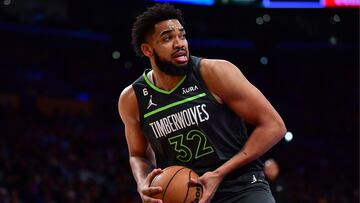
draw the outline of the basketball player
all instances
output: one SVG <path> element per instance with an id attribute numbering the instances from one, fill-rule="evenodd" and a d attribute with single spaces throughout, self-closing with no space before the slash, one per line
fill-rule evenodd
<path id="1" fill-rule="evenodd" d="M 227 61 L 201 58 L 190 55 L 181 11 L 168 4 L 156 4 L 137 17 L 132 30 L 132 41 L 137 55 L 148 57 L 152 69 L 147 69 L 133 84 L 124 89 L 120 96 L 118 105 L 120 115 L 124 123 L 132 171 L 138 186 L 138 190 L 143 202 L 149 203 L 162 202 L 158 199 L 150 198 L 151 194 L 160 192 L 165 188 L 155 187 L 149 187 L 151 179 L 162 171 L 159 169 L 172 165 L 181 165 L 191 168 L 201 176 L 198 180 L 192 180 L 192 184 L 199 183 L 203 188 L 203 196 L 199 203 L 229 203 L 233 202 L 252 203 L 271 203 L 275 202 L 262 172 L 263 164 L 257 159 L 268 150 L 282 138 L 286 130 L 283 122 L 280 116 L 259 90 L 248 81 L 236 66 Z M 252 123 L 256 126 L 253 132 L 248 136 L 244 127 L 243 120 Z"/>

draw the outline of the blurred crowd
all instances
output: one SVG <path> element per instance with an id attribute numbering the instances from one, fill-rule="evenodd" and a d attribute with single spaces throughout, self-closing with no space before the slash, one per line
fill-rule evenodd
<path id="1" fill-rule="evenodd" d="M 50 115 L 43 115 L 2 106 L 0 114 L 2 118 L 0 144 L 0 203 L 23 203 L 32 202 L 36 203 L 79 202 L 83 203 L 98 202 L 138 202 L 134 182 L 130 173 L 124 138 L 121 134 L 118 125 L 109 124 L 94 115 L 77 115 L 67 112 L 54 112 Z M 31 112 L 38 111 L 32 108 Z"/>

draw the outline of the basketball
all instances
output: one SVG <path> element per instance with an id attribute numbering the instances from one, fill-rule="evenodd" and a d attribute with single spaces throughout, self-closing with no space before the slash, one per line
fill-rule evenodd
<path id="1" fill-rule="evenodd" d="M 164 169 L 162 173 L 155 176 L 150 185 L 152 187 L 159 186 L 163 188 L 162 193 L 155 194 L 151 197 L 158 199 L 160 199 L 165 203 L 195 203 L 199 201 L 202 195 L 202 187 L 199 185 L 190 185 L 190 178 L 197 179 L 199 176 L 195 172 L 190 169 L 183 166 L 171 166 Z"/>

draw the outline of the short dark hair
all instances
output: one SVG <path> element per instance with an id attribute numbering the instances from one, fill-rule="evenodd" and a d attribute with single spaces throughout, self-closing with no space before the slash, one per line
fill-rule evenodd
<path id="1" fill-rule="evenodd" d="M 138 56 L 142 57 L 144 56 L 141 50 L 141 44 L 145 42 L 147 35 L 154 31 L 154 25 L 162 21 L 172 19 L 177 19 L 184 26 L 184 21 L 181 10 L 177 9 L 172 5 L 168 3 L 164 3 L 162 4 L 156 4 L 152 7 L 148 7 L 146 11 L 136 17 L 136 21 L 133 23 L 131 38 L 132 36 L 132 44 L 135 52 Z"/>

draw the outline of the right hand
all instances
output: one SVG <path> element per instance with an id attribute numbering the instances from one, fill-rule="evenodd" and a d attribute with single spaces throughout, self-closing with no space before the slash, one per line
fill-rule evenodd
<path id="1" fill-rule="evenodd" d="M 143 203 L 162 203 L 162 200 L 158 199 L 153 199 L 155 198 L 150 197 L 150 195 L 155 194 L 162 192 L 162 187 L 150 187 L 151 182 L 154 177 L 159 174 L 163 172 L 162 171 L 161 169 L 155 169 L 150 173 L 149 173 L 145 179 L 138 185 L 138 193 L 139 193 Z"/>
<path id="2" fill-rule="evenodd" d="M 196 180 L 192 178 L 190 179 L 190 183 L 196 185 L 200 184 L 202 186 L 203 192 L 202 197 L 198 203 L 210 203 L 218 187 L 222 181 L 224 177 L 220 175 L 219 174 L 218 172 L 214 171 L 209 171 L 204 174 Z"/>

